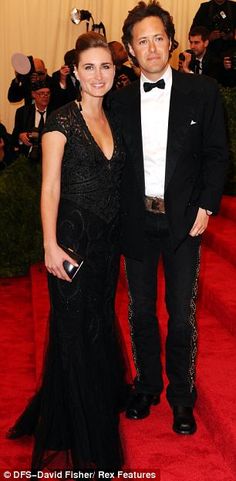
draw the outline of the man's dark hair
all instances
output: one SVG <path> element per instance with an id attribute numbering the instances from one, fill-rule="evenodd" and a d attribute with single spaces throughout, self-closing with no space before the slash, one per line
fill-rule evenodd
<path id="1" fill-rule="evenodd" d="M 195 26 L 191 28 L 189 32 L 189 39 L 191 35 L 192 36 L 201 36 L 201 39 L 204 41 L 209 40 L 209 36 L 210 32 L 209 31 L 206 27 L 202 26 Z"/>
<path id="2" fill-rule="evenodd" d="M 130 52 L 129 49 L 129 44 L 133 45 L 132 44 L 132 33 L 134 25 L 144 19 L 151 16 L 160 18 L 164 26 L 165 31 L 168 37 L 171 41 L 171 47 L 170 52 L 177 48 L 178 42 L 174 39 L 175 33 L 175 29 L 172 18 L 168 11 L 164 10 L 160 5 L 158 1 L 154 0 L 151 0 L 147 3 L 141 1 L 131 10 L 129 12 L 127 17 L 124 22 L 123 29 L 123 33 L 122 40 L 129 55 L 134 63 L 138 65 L 136 60 Z"/>

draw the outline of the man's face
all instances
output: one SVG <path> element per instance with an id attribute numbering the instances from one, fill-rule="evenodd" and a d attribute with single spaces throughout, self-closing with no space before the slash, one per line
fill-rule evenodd
<path id="1" fill-rule="evenodd" d="M 32 92 L 32 97 L 35 99 L 36 107 L 41 111 L 45 110 L 48 105 L 50 98 L 50 89 L 48 88 L 42 88 Z"/>
<path id="2" fill-rule="evenodd" d="M 136 58 L 143 73 L 149 80 L 154 81 L 158 80 L 165 72 L 169 63 L 169 52 L 171 47 L 171 43 L 165 31 L 162 20 L 158 17 L 150 16 L 136 23 L 133 28 L 132 33 L 132 40 L 129 48 L 132 55 Z"/>
<path id="3" fill-rule="evenodd" d="M 194 36 L 190 36 L 189 39 L 190 48 L 191 48 L 196 56 L 196 57 L 200 57 L 204 54 L 209 42 L 208 40 L 203 41 L 201 35 L 196 35 Z"/>

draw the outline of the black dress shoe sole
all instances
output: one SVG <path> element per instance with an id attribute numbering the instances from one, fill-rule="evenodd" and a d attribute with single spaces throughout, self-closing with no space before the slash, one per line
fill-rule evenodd
<path id="1" fill-rule="evenodd" d="M 5 435 L 5 438 L 10 440 L 14 440 L 19 439 L 25 436 L 31 436 L 31 434 L 29 433 L 25 433 L 17 430 L 11 429 L 13 430 L 9 430 Z"/>
<path id="2" fill-rule="evenodd" d="M 197 429 L 196 425 L 195 425 L 190 429 L 187 430 L 181 429 L 178 428 L 173 425 L 173 431 L 178 434 L 185 435 L 191 435 L 195 433 Z"/>
<path id="3" fill-rule="evenodd" d="M 150 414 L 150 407 L 148 407 L 146 412 L 142 415 L 131 414 L 133 413 L 131 411 L 129 414 L 129 408 L 126 412 L 126 418 L 130 419 L 131 420 L 140 420 L 145 418 L 149 416 Z M 150 406 L 152 405 L 156 405 L 160 402 L 160 398 L 159 397 L 155 397 L 150 404 Z"/>

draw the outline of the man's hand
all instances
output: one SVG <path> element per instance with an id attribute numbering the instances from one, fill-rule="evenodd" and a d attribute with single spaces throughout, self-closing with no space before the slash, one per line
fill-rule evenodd
<path id="1" fill-rule="evenodd" d="M 189 68 L 189 67 L 192 57 L 191 53 L 185 51 L 184 50 L 183 55 L 185 59 L 186 60 L 179 60 L 179 71 L 186 72 L 184 73 L 189 73 L 191 72 Z"/>
<path id="2" fill-rule="evenodd" d="M 189 233 L 190 236 L 194 237 L 200 235 L 206 230 L 208 223 L 209 219 L 209 215 L 207 215 L 206 210 L 201 208 L 199 208 L 198 211 L 197 216 L 193 225 Z"/>
<path id="3" fill-rule="evenodd" d="M 226 70 L 230 70 L 232 66 L 231 58 L 228 56 L 229 57 L 224 57 L 223 64 L 224 62 L 224 67 Z"/>
<path id="4" fill-rule="evenodd" d="M 29 139 L 28 134 L 28 132 L 24 132 L 20 134 L 19 135 L 19 140 L 24 144 L 28 146 L 32 146 L 32 144 Z"/>

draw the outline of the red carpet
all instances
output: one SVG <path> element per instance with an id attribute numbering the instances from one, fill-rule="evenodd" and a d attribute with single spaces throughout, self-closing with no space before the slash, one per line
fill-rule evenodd
<path id="1" fill-rule="evenodd" d="M 133 470 L 160 470 L 161 481 L 232 481 L 236 479 L 236 406 L 235 402 L 236 388 L 236 355 L 235 344 L 236 330 L 235 326 L 236 308 L 236 198 L 225 197 L 222 204 L 221 215 L 211 220 L 202 251 L 202 263 L 199 310 L 199 347 L 197 384 L 199 393 L 196 409 L 196 417 L 198 424 L 198 432 L 193 436 L 187 437 L 175 435 L 171 430 L 172 416 L 163 392 L 161 404 L 152 408 L 151 416 L 141 421 L 130 421 L 121 415 L 121 431 L 126 454 L 126 467 Z M 3 471 L 10 471 L 30 468 L 31 439 L 8 441 L 3 435 L 18 415 L 35 388 L 40 372 L 45 340 L 45 330 L 48 308 L 48 302 L 44 267 L 35 265 L 27 278 L 0 280 L 1 309 L 1 351 L 0 355 L 1 373 L 1 447 L 0 464 L 1 480 Z M 133 369 L 127 317 L 127 295 L 124 270 L 121 270 L 117 299 L 117 312 L 131 365 Z M 158 307 L 164 340 L 167 317 L 163 306 L 164 281 L 159 287 L 159 300 Z"/>

